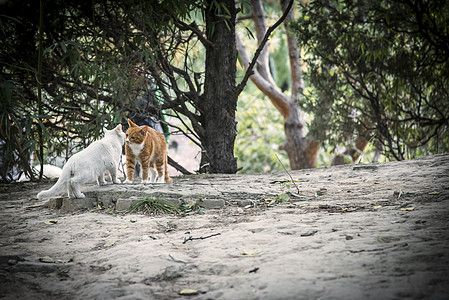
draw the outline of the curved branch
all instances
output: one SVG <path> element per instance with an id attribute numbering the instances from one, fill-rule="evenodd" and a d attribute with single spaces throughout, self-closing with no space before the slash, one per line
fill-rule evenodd
<path id="1" fill-rule="evenodd" d="M 285 95 L 282 92 L 277 86 L 272 84 L 263 78 L 263 77 L 256 69 L 255 72 L 251 75 L 251 79 L 256 86 L 266 95 L 268 96 L 270 100 L 276 108 L 282 115 L 287 120 L 290 114 L 289 109 L 289 105 Z M 249 59 L 246 53 L 245 47 L 238 36 L 236 34 L 236 43 L 239 54 L 240 53 L 242 64 L 244 69 L 248 69 L 249 63 Z"/>
<path id="2" fill-rule="evenodd" d="M 250 76 L 253 75 L 253 69 L 256 63 L 258 58 L 261 53 L 271 34 L 286 18 L 293 4 L 294 0 L 290 0 L 290 2 L 287 7 L 280 19 L 273 25 L 269 27 L 264 37 L 256 51 L 253 58 L 246 71 L 245 75 L 243 79 L 238 85 L 236 88 L 236 91 L 234 97 L 237 98 L 243 90 Z"/>
<path id="3" fill-rule="evenodd" d="M 192 24 L 187 24 L 181 21 L 177 21 L 175 24 L 180 30 L 185 31 L 189 30 L 196 34 L 196 35 L 205 47 L 215 47 L 215 45 L 206 38 L 204 36 L 199 28 L 195 22 L 190 23 Z"/>

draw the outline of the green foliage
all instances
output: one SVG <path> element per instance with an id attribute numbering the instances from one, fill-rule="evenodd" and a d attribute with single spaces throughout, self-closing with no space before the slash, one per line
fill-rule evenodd
<path id="1" fill-rule="evenodd" d="M 449 151 L 449 107 L 446 102 L 449 97 L 449 34 L 447 30 L 449 5 L 447 1 L 424 2 L 418 6 L 414 2 L 392 1 L 330 1 L 318 0 L 305 5 L 301 10 L 301 15 L 294 29 L 306 52 L 304 59 L 308 67 L 306 78 L 309 84 L 305 91 L 304 100 L 301 104 L 311 116 L 309 129 L 312 136 L 333 146 L 364 136 L 368 140 L 381 142 L 387 156 L 396 160 Z"/>
<path id="2" fill-rule="evenodd" d="M 205 209 L 198 204 L 202 201 L 202 200 L 201 196 L 198 200 L 194 200 L 188 202 L 181 200 L 182 201 L 178 208 L 180 212 L 181 216 L 185 216 L 197 214 L 203 214 L 205 213 Z"/>
<path id="3" fill-rule="evenodd" d="M 30 137 L 32 136 L 30 118 L 27 122 L 18 118 L 17 115 L 17 105 L 13 100 L 13 96 L 16 92 L 16 88 L 13 82 L 5 80 L 0 82 L 0 135 L 1 139 L 0 144 L 1 163 L 0 170 L 0 176 L 3 182 L 5 182 L 13 179 L 13 171 L 18 172 L 22 170 L 26 170 L 30 156 L 30 149 L 34 148 L 34 141 L 31 141 Z M 23 132 L 22 128 L 26 129 Z"/>
<path id="4" fill-rule="evenodd" d="M 178 39 L 181 35 L 175 24 L 180 19 L 189 20 L 193 11 L 204 9 L 204 1 L 184 1 L 179 0 L 165 1 L 86 1 L 69 2 L 60 0 L 44 1 L 42 80 L 42 106 L 38 108 L 37 55 L 37 32 L 39 21 L 39 1 L 8 1 L 1 5 L 0 26 L 0 74 L 3 127 L 0 133 L 8 159 L 1 169 L 10 170 L 12 166 L 8 161 L 13 161 L 22 152 L 21 147 L 29 151 L 20 163 L 29 164 L 29 154 L 38 148 L 36 132 L 42 128 L 45 135 L 44 150 L 48 161 L 50 157 L 61 156 L 67 158 L 101 136 L 103 127 L 111 127 L 125 121 L 127 114 L 138 113 L 160 117 L 165 98 L 173 97 L 172 89 L 160 92 L 161 87 L 155 89 L 155 76 L 149 76 L 148 66 L 156 66 L 157 55 L 166 55 L 169 61 L 174 59 L 178 49 L 182 48 Z M 150 96 L 154 99 L 151 107 L 139 107 L 135 101 Z M 19 133 L 19 143 L 9 137 L 14 130 Z M 161 76 L 161 85 L 173 83 L 166 76 Z M 43 112 L 40 117 L 36 113 L 41 107 Z M 160 70 L 154 69 L 155 74 L 161 74 Z M 0 175 L 5 180 L 4 171 Z M 15 125 L 6 125 L 7 121 Z"/>
<path id="5" fill-rule="evenodd" d="M 262 173 L 283 170 L 282 166 L 277 159 L 275 154 L 277 154 L 284 164 L 288 166 L 288 158 L 285 151 L 279 150 L 279 146 L 283 144 L 285 140 L 283 129 L 283 121 L 281 115 L 263 95 L 255 96 L 244 91 L 239 99 L 236 117 L 238 122 L 237 135 L 235 146 L 235 154 L 238 159 L 238 165 L 242 168 L 241 173 Z"/>

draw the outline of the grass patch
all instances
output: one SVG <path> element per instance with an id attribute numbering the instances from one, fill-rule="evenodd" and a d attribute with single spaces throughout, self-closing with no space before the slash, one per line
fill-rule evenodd
<path id="1" fill-rule="evenodd" d="M 165 200 L 151 197 L 148 197 L 144 199 L 137 202 L 130 208 L 128 212 L 131 213 L 137 211 L 142 211 L 143 213 L 164 214 L 177 214 L 181 211 L 171 203 Z"/>

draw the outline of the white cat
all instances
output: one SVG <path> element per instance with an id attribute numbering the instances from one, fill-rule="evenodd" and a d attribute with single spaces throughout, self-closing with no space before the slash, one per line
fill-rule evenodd
<path id="1" fill-rule="evenodd" d="M 105 136 L 100 140 L 94 142 L 85 149 L 72 156 L 63 167 L 62 174 L 53 187 L 48 190 L 42 191 L 36 196 L 40 199 L 56 197 L 62 195 L 66 188 L 69 198 L 85 198 L 85 196 L 80 190 L 80 185 L 87 183 L 96 181 L 98 185 L 102 185 L 106 184 L 104 177 L 104 172 L 108 170 L 112 178 L 113 183 L 122 183 L 117 178 L 118 168 L 123 146 L 126 138 L 125 134 L 122 130 L 122 126 L 118 125 L 116 128 L 111 130 L 103 129 Z"/>
<path id="2" fill-rule="evenodd" d="M 43 167 L 43 176 L 46 178 L 55 179 L 60 177 L 62 173 L 62 169 L 56 166 L 55 166 L 48 164 L 44 164 Z M 22 174 L 18 180 L 18 182 L 26 182 L 31 180 L 24 174 L 26 173 L 22 173 Z M 33 171 L 37 173 L 39 172 L 39 167 L 33 167 Z"/>

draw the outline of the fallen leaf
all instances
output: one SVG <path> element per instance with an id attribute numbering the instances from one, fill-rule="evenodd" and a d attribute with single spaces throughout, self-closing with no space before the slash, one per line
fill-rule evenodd
<path id="1" fill-rule="evenodd" d="M 43 256 L 45 257 L 40 257 L 39 260 L 40 262 L 49 263 L 55 263 L 55 260 L 52 258 L 48 256 Z"/>
<path id="2" fill-rule="evenodd" d="M 245 256 L 253 257 L 263 252 L 263 250 L 261 249 L 249 249 L 251 250 L 246 250 L 242 251 L 242 255 L 247 255 Z"/>
<path id="3" fill-rule="evenodd" d="M 275 204 L 277 200 L 275 199 L 271 200 L 268 204 L 268 206 L 271 206 Z"/>
<path id="4" fill-rule="evenodd" d="M 43 222 L 48 225 L 52 225 L 58 223 L 58 220 L 50 220 Z"/>
<path id="5" fill-rule="evenodd" d="M 374 184 L 380 184 L 380 182 L 375 181 Z"/>
<path id="6" fill-rule="evenodd" d="M 110 247 L 114 245 L 115 245 L 116 242 L 115 241 L 111 241 L 109 242 L 105 244 L 104 243 L 104 247 Z"/>
<path id="7" fill-rule="evenodd" d="M 194 289 L 184 289 L 179 292 L 180 295 L 190 296 L 192 295 L 196 295 L 200 292 L 198 290 Z"/>
<path id="8" fill-rule="evenodd" d="M 382 208 L 382 206 L 380 205 L 376 205 L 378 206 L 373 206 L 372 210 L 373 209 L 376 210 Z"/>
<path id="9" fill-rule="evenodd" d="M 137 222 L 137 219 L 133 219 L 135 218 L 129 220 L 131 221 L 129 222 L 133 223 Z"/>
<path id="10" fill-rule="evenodd" d="M 440 194 L 440 192 L 432 191 L 434 192 L 429 192 L 429 195 L 436 195 Z"/>
<path id="11" fill-rule="evenodd" d="M 129 226 L 125 225 L 122 225 L 118 228 L 121 229 L 125 229 Z"/>
<path id="12" fill-rule="evenodd" d="M 414 207 L 407 207 L 403 208 L 400 208 L 401 211 L 412 211 L 416 208 Z"/>
<path id="13" fill-rule="evenodd" d="M 102 208 L 100 204 L 98 204 L 97 207 L 100 211 Z"/>

